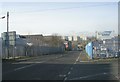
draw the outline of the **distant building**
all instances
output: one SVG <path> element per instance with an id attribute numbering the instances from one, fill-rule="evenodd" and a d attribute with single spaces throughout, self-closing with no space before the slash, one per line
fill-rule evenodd
<path id="1" fill-rule="evenodd" d="M 23 38 L 24 36 L 27 42 L 28 43 L 32 43 L 32 45 L 37 46 L 60 46 L 63 44 L 59 41 L 62 41 L 62 37 L 60 36 L 48 35 L 50 36 L 36 35 L 22 35 Z"/>
<path id="2" fill-rule="evenodd" d="M 72 36 L 68 36 L 68 41 L 73 41 L 73 37 Z"/>
<path id="3" fill-rule="evenodd" d="M 80 42 L 81 42 L 81 40 L 80 36 L 77 36 L 77 41 Z"/>
<path id="4" fill-rule="evenodd" d="M 63 36 L 63 40 L 68 41 L 68 36 Z"/>
<path id="5" fill-rule="evenodd" d="M 77 41 L 78 40 L 77 36 L 73 36 L 73 40 L 71 41 Z"/>
<path id="6" fill-rule="evenodd" d="M 87 37 L 84 35 L 80 35 L 80 38 L 83 40 L 87 40 Z"/>
<path id="7" fill-rule="evenodd" d="M 21 38 L 25 39 L 27 43 L 32 43 L 33 45 L 37 45 L 38 46 L 45 45 L 43 43 L 43 39 L 44 39 L 43 35 L 39 34 L 37 35 L 20 35 Z"/>

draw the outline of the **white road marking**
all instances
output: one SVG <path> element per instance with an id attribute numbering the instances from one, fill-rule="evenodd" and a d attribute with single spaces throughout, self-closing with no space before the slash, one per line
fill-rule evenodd
<path id="1" fill-rule="evenodd" d="M 104 73 L 102 74 L 106 74 L 108 73 Z"/>
<path id="2" fill-rule="evenodd" d="M 76 61 L 73 63 L 76 64 Z"/>
<path id="3" fill-rule="evenodd" d="M 32 65 L 28 65 L 21 67 L 14 69 L 14 71 L 20 70 L 25 68 L 30 67 L 34 65 L 37 65 L 35 64 L 30 64 Z"/>
<path id="4" fill-rule="evenodd" d="M 119 81 L 120 77 L 116 76 L 114 77 L 117 78 Z"/>
<path id="5" fill-rule="evenodd" d="M 78 61 L 79 61 L 79 57 L 75 60 Z"/>
<path id="6" fill-rule="evenodd" d="M 11 63 L 14 64 L 26 64 L 37 63 L 42 63 L 46 61 L 42 61 L 40 62 L 23 62 Z"/>
<path id="7" fill-rule="evenodd" d="M 67 80 L 67 76 L 64 80 L 64 81 Z"/>
<path id="8" fill-rule="evenodd" d="M 73 70 L 73 67 L 71 67 L 71 70 Z"/>
<path id="9" fill-rule="evenodd" d="M 90 62 L 88 61 L 78 61 L 81 62 Z"/>
<path id="10" fill-rule="evenodd" d="M 76 80 L 88 78 L 97 76 L 102 75 L 109 74 L 107 73 L 99 73 L 101 74 L 97 74 L 85 76 L 80 77 L 71 79 L 69 80 Z"/>
<path id="11" fill-rule="evenodd" d="M 70 73 L 72 72 L 68 72 L 68 75 L 72 74 Z"/>
<path id="12" fill-rule="evenodd" d="M 64 75 L 60 74 L 59 77 L 66 77 L 66 75 Z"/>

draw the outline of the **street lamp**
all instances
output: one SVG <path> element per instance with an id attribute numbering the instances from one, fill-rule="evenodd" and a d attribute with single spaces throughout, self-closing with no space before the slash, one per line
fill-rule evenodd
<path id="1" fill-rule="evenodd" d="M 27 44 L 26 48 L 27 46 L 26 52 L 26 56 L 28 56 L 28 48 L 30 51 L 32 50 L 30 50 L 32 45 L 34 44 L 32 43 L 27 43 Z M 32 54 L 33 53 L 31 53 L 31 54 Z"/>
<path id="2" fill-rule="evenodd" d="M 9 59 L 9 12 L 7 12 L 7 27 L 6 40 L 7 44 L 5 45 L 7 45 L 7 49 L 8 57 Z M 2 17 L 0 17 L 0 19 L 4 19 L 6 17 L 4 16 Z"/>
<path id="3" fill-rule="evenodd" d="M 0 18 L 0 19 L 4 19 L 6 17 L 4 16 Z"/>
<path id="4" fill-rule="evenodd" d="M 9 57 L 9 12 L 7 12 L 7 37 L 6 35 L 7 43 L 7 47 L 8 59 Z"/>

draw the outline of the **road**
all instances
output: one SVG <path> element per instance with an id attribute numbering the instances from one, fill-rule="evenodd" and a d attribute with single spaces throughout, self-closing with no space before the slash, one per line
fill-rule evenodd
<path id="1" fill-rule="evenodd" d="M 23 61 L 11 62 L 3 62 L 2 69 L 2 79 L 5 80 L 61 80 L 65 81 L 70 80 L 117 80 L 119 79 L 118 74 L 118 65 L 117 61 L 111 61 L 113 62 L 105 61 L 97 61 L 89 60 L 85 54 L 83 53 L 85 52 L 75 51 L 71 51 L 63 54 L 61 54 L 46 55 L 42 56 L 34 57 L 30 59 L 27 59 Z"/>

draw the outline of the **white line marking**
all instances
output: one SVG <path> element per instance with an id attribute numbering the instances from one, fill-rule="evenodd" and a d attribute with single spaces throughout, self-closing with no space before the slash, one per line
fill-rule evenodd
<path id="1" fill-rule="evenodd" d="M 67 80 L 67 76 L 66 78 L 63 80 Z"/>
<path id="2" fill-rule="evenodd" d="M 115 78 L 120 79 L 118 76 L 115 76 Z"/>
<path id="3" fill-rule="evenodd" d="M 79 61 L 82 62 L 90 62 L 88 61 Z"/>
<path id="4" fill-rule="evenodd" d="M 76 61 L 73 63 L 76 64 Z"/>
<path id="5" fill-rule="evenodd" d="M 79 60 L 79 56 L 76 60 L 77 62 Z"/>
<path id="6" fill-rule="evenodd" d="M 37 63 L 42 63 L 46 61 L 42 61 L 40 62 L 24 62 L 12 63 L 13 64 L 26 64 Z"/>
<path id="7" fill-rule="evenodd" d="M 108 73 L 104 73 L 102 74 L 106 74 Z"/>
<path id="8" fill-rule="evenodd" d="M 64 75 L 60 74 L 59 77 L 66 77 L 66 75 Z"/>
<path id="9" fill-rule="evenodd" d="M 71 67 L 71 70 L 73 70 L 73 67 Z"/>
<path id="10" fill-rule="evenodd" d="M 25 68 L 30 67 L 36 64 L 30 64 L 32 65 L 28 65 L 21 67 L 14 69 L 14 71 L 20 70 Z"/>
<path id="11" fill-rule="evenodd" d="M 70 73 L 72 72 L 68 72 L 68 75 L 72 74 Z"/>
<path id="12" fill-rule="evenodd" d="M 69 80 L 75 80 L 88 78 L 97 76 L 101 75 L 106 74 L 108 73 L 99 73 L 101 74 L 97 74 L 85 76 L 80 77 L 71 79 Z"/>

